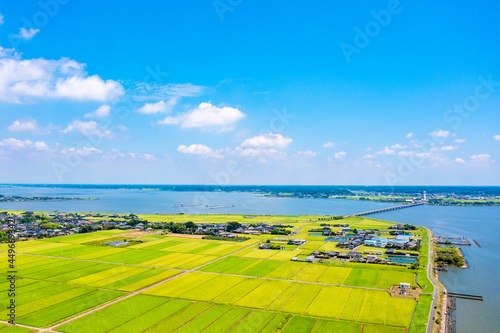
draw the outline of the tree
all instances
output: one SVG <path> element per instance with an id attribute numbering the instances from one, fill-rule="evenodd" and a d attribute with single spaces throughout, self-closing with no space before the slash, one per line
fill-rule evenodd
<path id="1" fill-rule="evenodd" d="M 226 231 L 231 232 L 241 227 L 241 224 L 237 222 L 228 222 L 226 226 Z"/>
<path id="2" fill-rule="evenodd" d="M 186 228 L 189 229 L 193 229 L 197 227 L 197 225 L 193 222 L 191 221 L 189 221 L 185 223 Z"/>

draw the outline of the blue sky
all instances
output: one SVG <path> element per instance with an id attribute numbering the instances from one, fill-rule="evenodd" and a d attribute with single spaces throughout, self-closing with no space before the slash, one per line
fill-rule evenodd
<path id="1" fill-rule="evenodd" d="M 0 182 L 54 183 L 366 184 L 399 185 L 419 184 L 500 185 L 500 69 L 498 65 L 500 26 L 496 23 L 500 13 L 500 5 L 485 1 L 449 4 L 426 1 L 338 1 L 327 3 L 296 1 L 151 1 L 124 1 L 116 2 L 44 0 L 29 3 L 5 2 L 0 7 L 0 154 L 2 162 Z"/>

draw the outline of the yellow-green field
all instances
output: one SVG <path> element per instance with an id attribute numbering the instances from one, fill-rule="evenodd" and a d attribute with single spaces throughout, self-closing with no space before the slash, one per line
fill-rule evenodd
<path id="1" fill-rule="evenodd" d="M 224 222 L 237 220 L 246 223 L 275 222 L 292 222 L 298 235 L 278 237 L 297 238 L 316 237 L 299 248 L 289 248 L 279 251 L 257 249 L 258 245 L 275 235 L 250 236 L 249 240 L 238 242 L 184 238 L 148 233 L 132 236 L 144 242 L 121 248 L 113 248 L 95 244 L 119 239 L 125 231 L 102 231 L 48 239 L 17 242 L 16 270 L 18 278 L 16 285 L 17 323 L 32 327 L 28 328 L 0 326 L 0 332 L 28 332 L 50 327 L 59 332 L 312 332 L 404 332 L 408 329 L 416 304 L 415 300 L 390 297 L 387 287 L 405 281 L 415 286 L 416 271 L 403 267 L 362 263 L 337 262 L 332 264 L 292 262 L 291 258 L 319 249 L 330 251 L 335 249 L 335 243 L 322 241 L 325 237 L 309 236 L 309 229 L 319 228 L 318 216 L 256 216 L 249 219 L 243 215 L 153 215 L 140 217 L 162 221 Z M 0 303 L 7 305 L 9 284 L 5 279 L 8 265 L 6 251 L 8 246 L 1 244 L 0 249 L 2 275 L 5 282 L 0 283 Z M 325 222 L 355 224 L 354 227 L 374 227 L 385 228 L 392 223 L 359 217 Z M 5 318 L 8 310 L 3 305 L 0 315 Z M 419 309 L 418 313 L 421 317 L 426 312 Z"/>

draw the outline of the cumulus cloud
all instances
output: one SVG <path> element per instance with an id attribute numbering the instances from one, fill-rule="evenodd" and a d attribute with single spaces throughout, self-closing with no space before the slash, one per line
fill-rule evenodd
<path id="1" fill-rule="evenodd" d="M 403 149 L 407 147 L 402 145 L 401 145 L 398 143 L 396 144 L 391 146 L 392 149 Z"/>
<path id="2" fill-rule="evenodd" d="M 68 99 L 80 101 L 102 101 L 115 100 L 124 94 L 124 90 L 121 84 L 112 80 L 105 81 L 96 75 L 89 76 L 85 69 L 85 65 L 67 58 L 62 58 L 58 60 L 48 60 L 41 58 L 24 60 L 18 55 L 4 49 L 0 49 L 0 101 L 15 103 L 22 103 L 28 101 L 35 101 L 39 99 Z"/>
<path id="3" fill-rule="evenodd" d="M 241 145 L 242 147 L 265 148 L 284 148 L 291 144 L 293 140 L 289 137 L 285 137 L 280 134 L 267 133 L 250 138 L 243 141 Z"/>
<path id="4" fill-rule="evenodd" d="M 374 155 L 372 154 L 366 154 L 362 156 L 362 159 L 373 159 L 374 157 Z"/>
<path id="5" fill-rule="evenodd" d="M 3 25 L 4 23 L 4 18 L 3 14 L 0 13 L 0 25 Z"/>
<path id="6" fill-rule="evenodd" d="M 456 158 L 454 161 L 457 163 L 462 164 L 466 163 L 465 162 L 462 158 Z"/>
<path id="7" fill-rule="evenodd" d="M 158 121 L 158 124 L 167 125 L 175 125 L 179 124 L 181 128 L 190 128 L 217 129 L 220 131 L 227 131 L 232 129 L 234 124 L 239 120 L 245 117 L 246 115 L 238 109 L 226 106 L 218 107 L 209 103 L 201 103 L 199 106 L 185 113 L 174 116 L 167 116 L 164 120 Z"/>
<path id="8" fill-rule="evenodd" d="M 445 138 L 449 136 L 450 134 L 450 132 L 449 131 L 441 130 L 435 130 L 437 131 L 430 132 L 429 135 L 441 138 Z"/>
<path id="9" fill-rule="evenodd" d="M 27 29 L 23 27 L 22 29 L 21 27 L 18 34 L 13 36 L 14 38 L 18 38 L 23 39 L 28 41 L 32 39 L 34 36 L 40 32 L 40 29 L 34 28 Z"/>
<path id="10" fill-rule="evenodd" d="M 328 142 L 324 144 L 323 147 L 326 148 L 331 148 L 335 146 L 336 145 L 332 142 Z"/>
<path id="11" fill-rule="evenodd" d="M 99 108 L 92 112 L 88 113 L 83 116 L 86 118 L 105 118 L 109 116 L 111 108 L 109 105 L 106 104 L 99 107 Z"/>
<path id="12" fill-rule="evenodd" d="M 100 150 L 94 147 L 88 147 L 84 146 L 80 149 L 74 148 L 70 148 L 61 150 L 61 153 L 64 154 L 75 153 L 81 156 L 88 156 L 96 154 L 100 154 L 104 153 Z"/>
<path id="13" fill-rule="evenodd" d="M 23 120 L 15 120 L 11 125 L 7 127 L 8 130 L 14 132 L 30 132 L 37 131 L 39 128 L 37 121 L 33 119 L 25 119 Z"/>
<path id="14" fill-rule="evenodd" d="M 446 151 L 451 151 L 456 150 L 459 148 L 456 146 L 445 146 L 441 147 L 441 150 Z"/>
<path id="15" fill-rule="evenodd" d="M 336 159 L 341 160 L 346 156 L 346 152 L 345 151 L 341 151 L 337 153 L 334 156 Z"/>
<path id="16" fill-rule="evenodd" d="M 145 105 L 137 109 L 136 111 L 140 113 L 147 114 L 165 113 L 169 113 L 171 112 L 173 107 L 177 104 L 178 100 L 178 97 L 174 97 L 172 98 L 166 102 L 162 100 L 156 103 L 145 103 Z"/>
<path id="17" fill-rule="evenodd" d="M 222 157 L 222 156 L 219 151 L 215 151 L 209 147 L 205 145 L 199 144 L 193 144 L 189 146 L 184 145 L 180 145 L 177 149 L 177 151 L 183 154 L 187 154 L 198 155 L 204 157 L 213 157 L 218 158 Z"/>
<path id="18" fill-rule="evenodd" d="M 376 155 L 392 155 L 396 153 L 395 150 L 390 149 L 387 145 L 385 148 L 381 150 L 374 153 Z"/>
<path id="19" fill-rule="evenodd" d="M 454 142 L 457 143 L 463 143 L 467 141 L 466 139 L 455 139 Z"/>
<path id="20" fill-rule="evenodd" d="M 49 149 L 46 143 L 42 141 L 34 142 L 34 143 L 30 140 L 18 140 L 14 138 L 10 138 L 8 139 L 3 139 L 0 143 L 0 147 L 1 147 L 6 150 L 13 151 L 21 151 L 27 149 L 38 151 L 44 151 Z"/>
<path id="21" fill-rule="evenodd" d="M 494 140 L 499 141 L 500 141 L 500 133 L 499 135 L 495 135 L 493 136 Z"/>
<path id="22" fill-rule="evenodd" d="M 101 137 L 102 138 L 110 138 L 114 137 L 114 133 L 109 130 L 105 128 L 100 126 L 97 122 L 93 121 L 83 122 L 85 121 L 75 120 L 66 127 L 63 131 L 61 132 L 65 134 L 73 132 L 79 132 L 85 135 Z"/>
<path id="23" fill-rule="evenodd" d="M 29 132 L 33 134 L 50 134 L 53 129 L 58 128 L 51 124 L 46 127 L 41 127 L 35 119 L 25 118 L 26 119 L 15 120 L 11 125 L 6 128 L 12 132 Z"/>
<path id="24" fill-rule="evenodd" d="M 409 138 L 411 138 L 415 135 L 413 134 L 415 133 L 411 132 L 409 133 L 404 137 Z"/>
<path id="25" fill-rule="evenodd" d="M 472 159 L 472 160 L 482 162 L 489 161 L 491 156 L 488 154 L 476 154 L 478 155 L 473 155 L 469 157 Z"/>

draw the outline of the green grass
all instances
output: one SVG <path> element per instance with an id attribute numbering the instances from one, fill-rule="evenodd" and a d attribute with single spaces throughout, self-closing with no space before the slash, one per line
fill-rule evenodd
<path id="1" fill-rule="evenodd" d="M 183 309 L 193 303 L 188 301 L 178 300 L 171 300 L 165 303 L 164 303 L 121 325 L 110 331 L 110 332 L 117 333 L 142 332 L 160 322 L 166 318 Z"/>
<path id="2" fill-rule="evenodd" d="M 229 304 L 233 304 L 264 282 L 264 280 L 258 279 L 247 279 L 233 287 L 213 300 L 213 302 L 218 303 Z"/>
<path id="3" fill-rule="evenodd" d="M 269 305 L 267 309 L 270 310 L 280 310 L 282 306 L 286 304 L 302 287 L 305 284 L 296 283 L 292 283 L 286 290 Z"/>
<path id="4" fill-rule="evenodd" d="M 200 332 L 207 327 L 217 320 L 232 308 L 228 306 L 222 306 L 218 305 L 211 308 L 179 329 L 176 333 L 187 333 Z"/>
<path id="5" fill-rule="evenodd" d="M 168 299 L 163 298 L 138 295 L 127 299 L 109 306 L 99 311 L 90 314 L 86 316 L 66 324 L 57 328 L 58 331 L 75 333 L 80 332 L 91 332 L 95 333 L 102 332 L 107 332 L 118 326 L 119 326 L 166 302 Z"/>
<path id="6" fill-rule="evenodd" d="M 232 329 L 228 332 L 235 333 L 260 332 L 275 316 L 276 314 L 271 312 L 259 311 L 253 311 L 247 316 Z"/>
<path id="7" fill-rule="evenodd" d="M 308 307 L 314 299 L 321 289 L 322 287 L 319 285 L 306 284 L 282 307 L 282 311 L 293 313 L 302 314 L 306 311 Z"/>
<path id="8" fill-rule="evenodd" d="M 296 275 L 291 278 L 298 281 L 314 282 L 324 273 L 327 268 L 328 267 L 320 265 L 314 264 L 307 264 L 299 271 L 298 271 Z"/>
<path id="9" fill-rule="evenodd" d="M 432 302 L 432 295 L 421 295 L 416 308 L 414 317 L 410 329 L 410 333 L 414 333 L 425 332 L 426 326 L 427 328 L 427 323 Z"/>
<path id="10" fill-rule="evenodd" d="M 345 283 L 346 285 L 353 286 L 365 287 L 370 288 L 374 288 L 377 282 L 379 274 L 379 270 L 373 269 L 354 269 L 350 274 Z"/>
<path id="11" fill-rule="evenodd" d="M 178 297 L 188 299 L 206 301 L 210 301 L 228 290 L 244 280 L 246 279 L 243 277 L 226 276 L 220 275 L 222 276 L 217 276 L 201 284 L 186 292 L 179 295 Z"/>
<path id="12" fill-rule="evenodd" d="M 56 322 L 73 315 L 123 295 L 123 293 L 115 291 L 100 290 L 78 297 L 72 299 L 49 307 L 18 319 L 18 322 L 22 324 L 38 327 L 45 327 Z"/>
<path id="13" fill-rule="evenodd" d="M 266 260 L 258 263 L 249 268 L 244 270 L 237 274 L 248 276 L 262 277 L 265 276 L 276 269 L 283 265 L 283 262 L 270 260 Z"/>
<path id="14" fill-rule="evenodd" d="M 227 257 L 222 259 L 203 267 L 199 269 L 200 271 L 218 273 L 234 274 L 239 271 L 258 261 L 253 259 L 243 259 L 232 257 Z"/>
<path id="15" fill-rule="evenodd" d="M 314 300 L 310 305 L 305 314 L 315 316 L 333 318 L 339 318 L 340 315 L 350 295 L 352 289 L 343 287 L 325 286 L 319 293 Z"/>
<path id="16" fill-rule="evenodd" d="M 247 307 L 257 308 L 264 309 L 266 308 L 291 285 L 291 282 L 280 281 L 272 280 L 267 280 L 256 288 L 240 299 L 234 304 L 237 305 Z"/>
<path id="17" fill-rule="evenodd" d="M 206 303 L 194 303 L 183 309 L 171 316 L 154 326 L 144 332 L 155 332 L 168 333 L 172 332 L 176 330 L 186 323 L 190 321 L 213 306 L 213 305 Z"/>
<path id="18" fill-rule="evenodd" d="M 285 333 L 302 333 L 311 332 L 317 321 L 317 319 L 315 318 L 304 317 L 298 316 L 296 316 L 292 318 L 292 319 L 285 328 L 282 332 Z"/>
<path id="19" fill-rule="evenodd" d="M 365 295 L 359 315 L 358 320 L 364 322 L 369 323 L 380 324 L 385 325 L 386 319 L 386 315 L 390 296 L 388 292 L 382 292 L 371 290 L 367 290 Z"/>
<path id="20" fill-rule="evenodd" d="M 364 298 L 366 290 L 362 289 L 353 288 L 350 295 L 348 300 L 344 307 L 339 319 L 357 321 L 358 317 Z"/>
<path id="21" fill-rule="evenodd" d="M 217 276 L 213 274 L 197 273 L 189 273 L 189 274 L 181 276 L 166 282 L 162 284 L 152 288 L 144 292 L 146 294 L 171 297 L 176 297 L 185 292 L 196 287 L 197 286 Z"/>
<path id="22" fill-rule="evenodd" d="M 292 279 L 293 276 L 301 269 L 306 265 L 305 263 L 289 262 L 285 262 L 284 264 L 278 267 L 278 268 L 266 275 L 266 277 L 270 278 L 285 279 Z"/>
<path id="23" fill-rule="evenodd" d="M 389 300 L 386 320 L 385 325 L 395 326 L 408 327 L 415 307 L 416 302 L 412 300 L 390 297 Z"/>
<path id="24" fill-rule="evenodd" d="M 315 333 L 331 332 L 354 333 L 359 333 L 361 329 L 361 324 L 356 322 L 346 321 L 338 321 L 321 319 L 317 324 L 312 332 Z"/>
<path id="25" fill-rule="evenodd" d="M 345 284 L 345 282 L 349 276 L 352 270 L 352 268 L 346 267 L 328 267 L 326 271 L 319 277 L 317 281 L 322 283 L 335 284 Z"/>
<path id="26" fill-rule="evenodd" d="M 376 288 L 383 289 L 388 289 L 388 280 L 389 282 L 389 287 L 395 285 L 399 285 L 400 282 L 410 283 L 412 287 L 413 286 L 417 286 L 415 282 L 415 273 L 409 272 L 385 271 L 381 271 L 377 281 Z"/>
<path id="27" fill-rule="evenodd" d="M 237 308 L 233 308 L 216 321 L 203 331 L 203 333 L 215 333 L 226 332 L 230 329 L 251 312 L 251 309 Z"/>
<path id="28" fill-rule="evenodd" d="M 385 326 L 365 325 L 364 325 L 363 329 L 363 333 L 404 333 L 405 331 L 404 329 L 400 328 L 391 327 Z M 421 332 L 425 332 L 425 329 L 424 331 Z"/>

